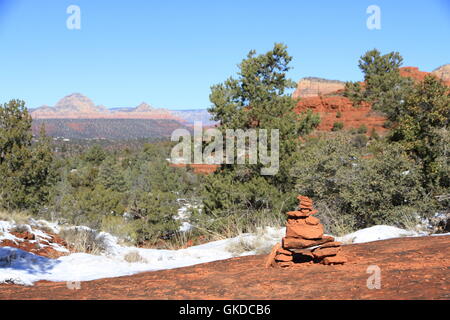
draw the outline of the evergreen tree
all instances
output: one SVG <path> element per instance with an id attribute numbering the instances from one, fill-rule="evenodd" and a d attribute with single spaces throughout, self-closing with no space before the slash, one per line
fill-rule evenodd
<path id="1" fill-rule="evenodd" d="M 47 203 L 51 181 L 51 165 L 53 160 L 53 156 L 48 138 L 46 138 L 44 128 L 41 129 L 41 134 L 37 143 L 33 145 L 33 136 L 31 130 L 32 119 L 27 110 L 23 101 L 17 100 L 12 100 L 0 107 L 0 175 L 3 179 L 0 183 L 0 206 L 8 210 L 23 210 L 28 209 L 36 211 L 43 205 Z"/>
<path id="2" fill-rule="evenodd" d="M 390 137 L 391 141 L 395 141 L 399 142 L 409 151 L 412 156 L 422 164 L 425 183 L 430 187 L 446 188 L 447 193 L 450 189 L 450 155 L 448 152 L 448 147 L 450 124 L 450 98 L 449 89 L 438 79 L 433 76 L 426 76 L 424 81 L 415 85 L 410 95 L 407 96 L 402 104 L 401 109 L 394 119 L 397 124 L 394 128 Z"/>
<path id="3" fill-rule="evenodd" d="M 224 138 L 226 129 L 256 129 L 279 130 L 280 141 L 279 145 L 280 165 L 278 173 L 274 175 L 261 176 L 261 169 L 264 164 L 225 165 L 214 175 L 207 177 L 204 195 L 204 201 L 206 213 L 217 217 L 227 215 L 231 212 L 263 210 L 271 211 L 282 204 L 292 191 L 295 182 L 290 173 L 299 141 L 299 137 L 312 131 L 319 124 L 319 117 L 309 112 L 299 115 L 294 111 L 297 101 L 291 98 L 290 91 L 296 84 L 285 75 L 290 69 L 289 64 L 293 58 L 288 53 L 285 45 L 275 44 L 273 49 L 264 54 L 256 55 L 256 51 L 250 51 L 246 59 L 240 63 L 237 79 L 231 77 L 224 82 L 212 87 L 210 98 L 213 105 L 209 110 L 215 120 L 220 122 L 219 129 L 223 131 Z"/>
<path id="4" fill-rule="evenodd" d="M 383 55 L 377 50 L 373 49 L 365 53 L 359 60 L 359 67 L 364 75 L 364 84 L 348 82 L 346 88 L 344 95 L 350 98 L 357 107 L 363 101 L 370 103 L 373 106 L 374 110 L 378 110 L 383 112 L 391 119 L 397 115 L 400 111 L 402 102 L 409 93 L 413 84 L 413 80 L 401 76 L 399 70 L 403 60 L 402 56 L 397 52 L 393 52 Z"/>

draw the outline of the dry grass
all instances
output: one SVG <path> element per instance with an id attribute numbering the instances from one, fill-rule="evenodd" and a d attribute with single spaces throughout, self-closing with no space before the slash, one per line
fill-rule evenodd
<path id="1" fill-rule="evenodd" d="M 0 211 L 0 220 L 9 221 L 14 222 L 18 224 L 24 224 L 28 223 L 28 222 L 31 217 L 31 215 L 25 212 L 14 211 L 12 212 Z"/>
<path id="2" fill-rule="evenodd" d="M 351 219 L 351 217 L 345 215 L 341 215 L 337 213 L 331 208 L 329 208 L 326 204 L 322 202 L 317 202 L 317 208 L 321 214 L 318 217 L 324 225 L 327 231 L 335 236 L 342 236 L 356 231 L 354 227 L 354 223 Z"/>
<path id="3" fill-rule="evenodd" d="M 78 229 L 74 228 L 69 228 L 61 231 L 59 235 L 69 244 L 71 251 L 75 252 L 90 253 L 88 254 L 100 255 L 104 251 L 104 247 L 102 241 L 97 238 L 97 234 L 95 231 L 91 230 Z"/>
<path id="4" fill-rule="evenodd" d="M 129 252 L 124 256 L 124 260 L 130 263 L 147 263 L 147 260 L 140 255 L 138 251 L 134 250 Z"/>

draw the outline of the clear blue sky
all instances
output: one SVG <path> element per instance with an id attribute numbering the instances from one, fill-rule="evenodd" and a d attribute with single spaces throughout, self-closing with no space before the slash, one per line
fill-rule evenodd
<path id="1" fill-rule="evenodd" d="M 62 97 L 73 92 L 79 92 L 108 107 L 134 106 L 145 100 L 154 106 L 176 109 L 204 108 L 209 106 L 210 86 L 223 81 L 237 71 L 236 66 L 252 48 L 261 53 L 271 48 L 274 42 L 284 42 L 294 58 L 290 77 L 296 81 L 305 76 L 313 76 L 343 80 L 359 80 L 362 76 L 357 66 L 358 59 L 367 49 L 378 48 L 383 52 L 398 51 L 403 55 L 406 65 L 419 66 L 421 70 L 430 71 L 443 64 L 450 63 L 450 0 L 339 0 L 291 0 L 192 0 L 188 1 L 162 0 L 130 0 L 126 1 L 98 0 L 0 0 L 0 102 L 5 102 L 12 98 L 20 98 L 26 101 L 29 107 L 36 107 L 44 104 L 53 105 Z M 81 30 L 66 29 L 67 7 L 73 3 L 81 8 Z M 366 8 L 373 3 L 381 8 L 381 30 L 368 30 Z"/>

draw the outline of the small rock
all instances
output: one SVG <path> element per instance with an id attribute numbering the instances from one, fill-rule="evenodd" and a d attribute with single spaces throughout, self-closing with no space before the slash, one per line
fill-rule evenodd
<path id="1" fill-rule="evenodd" d="M 308 216 L 305 220 L 306 223 L 310 225 L 318 225 L 320 222 L 321 221 L 317 218 L 312 216 Z"/>
<path id="2" fill-rule="evenodd" d="M 277 254 L 275 257 L 275 261 L 280 262 L 288 262 L 293 260 L 293 259 L 292 255 Z"/>
<path id="3" fill-rule="evenodd" d="M 324 248 L 320 247 L 312 251 L 312 255 L 313 254 L 315 258 L 321 259 L 326 257 L 333 256 L 337 255 L 341 248 L 339 247 L 332 247 Z"/>
<path id="4" fill-rule="evenodd" d="M 348 261 L 345 257 L 340 255 L 335 255 L 337 256 L 333 256 L 325 257 L 322 261 L 322 263 L 326 265 L 337 264 L 343 264 L 347 262 Z"/>
<path id="5" fill-rule="evenodd" d="M 281 247 L 280 243 L 276 243 L 278 244 L 275 244 L 270 253 L 266 259 L 265 266 L 267 268 L 271 267 L 275 262 L 275 257 L 277 254 L 277 249 L 278 251 Z"/>
<path id="6" fill-rule="evenodd" d="M 291 251 L 281 248 L 280 247 L 277 251 L 277 254 L 292 255 L 293 253 Z"/>

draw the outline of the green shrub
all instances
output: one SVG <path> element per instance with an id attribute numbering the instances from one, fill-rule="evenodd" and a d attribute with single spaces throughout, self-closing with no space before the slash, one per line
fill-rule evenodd
<path id="1" fill-rule="evenodd" d="M 342 122 L 335 122 L 334 121 L 333 126 L 331 130 L 334 131 L 339 131 L 343 129 L 344 127 L 344 123 Z"/>
<path id="2" fill-rule="evenodd" d="M 368 130 L 366 125 L 362 124 L 357 130 L 357 133 L 360 134 L 366 134 Z"/>
<path id="3" fill-rule="evenodd" d="M 361 148 L 366 146 L 369 139 L 368 139 L 366 135 L 363 134 L 359 134 L 352 138 L 352 143 L 355 147 L 360 148 Z"/>
<path id="4" fill-rule="evenodd" d="M 343 224 L 347 224 L 353 229 L 367 227 L 378 224 L 388 224 L 402 226 L 405 219 L 414 219 L 420 214 L 430 213 L 436 206 L 436 201 L 428 198 L 421 184 L 421 171 L 419 166 L 407 156 L 400 146 L 379 141 L 368 147 L 362 148 L 350 143 L 350 136 L 343 133 L 332 139 L 324 139 L 311 143 L 306 144 L 295 167 L 294 174 L 297 178 L 297 192 L 311 197 L 319 203 L 325 210 L 320 213 L 330 232 L 337 231 L 336 222 L 338 218 L 341 230 Z"/>

